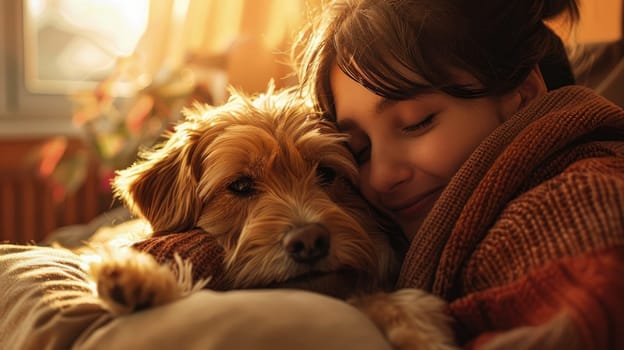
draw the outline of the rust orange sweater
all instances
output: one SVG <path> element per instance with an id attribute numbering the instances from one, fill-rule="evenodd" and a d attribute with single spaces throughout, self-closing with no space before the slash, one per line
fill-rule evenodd
<path id="1" fill-rule="evenodd" d="M 526 107 L 500 127 L 481 144 L 453 179 L 413 239 L 402 268 L 397 287 L 424 288 L 451 301 L 451 310 L 457 321 L 458 339 L 469 349 L 487 345 L 496 348 L 515 348 L 556 349 L 571 346 L 583 349 L 624 349 L 624 111 L 585 88 L 572 86 L 553 91 Z"/>

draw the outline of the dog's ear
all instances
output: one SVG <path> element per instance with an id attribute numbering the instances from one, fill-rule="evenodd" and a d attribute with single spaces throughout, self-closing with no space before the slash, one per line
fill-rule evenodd
<path id="1" fill-rule="evenodd" d="M 170 232 L 182 232 L 193 228 L 201 212 L 201 204 L 197 194 L 197 182 L 202 169 L 196 169 L 200 164 L 193 164 L 194 155 L 197 150 L 198 138 L 190 122 L 186 122 L 179 125 L 163 144 L 141 155 L 141 159 L 128 168 L 118 171 L 113 182 L 113 189 L 116 196 L 126 203 L 132 212 L 141 216 L 148 220 L 155 232 L 161 231 Z"/>

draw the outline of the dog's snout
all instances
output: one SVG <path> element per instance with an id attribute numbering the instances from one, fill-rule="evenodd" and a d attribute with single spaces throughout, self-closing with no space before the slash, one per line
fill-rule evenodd
<path id="1" fill-rule="evenodd" d="M 287 233 L 283 240 L 283 246 L 293 260 L 300 263 L 313 263 L 325 257 L 329 253 L 330 241 L 329 232 L 326 227 L 320 224 L 308 224 L 294 228 Z"/>

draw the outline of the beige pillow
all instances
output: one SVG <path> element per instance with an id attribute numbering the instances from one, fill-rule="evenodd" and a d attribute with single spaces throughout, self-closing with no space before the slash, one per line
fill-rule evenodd
<path id="1" fill-rule="evenodd" d="M 84 335 L 88 333 L 90 327 L 95 327 L 108 321 L 112 317 L 102 306 L 89 285 L 84 268 L 77 256 L 65 250 L 32 246 L 0 245 L 0 349 L 68 349 Z"/>
<path id="2" fill-rule="evenodd" d="M 0 349 L 220 349 L 256 349 L 261 350 L 304 349 L 390 349 L 384 338 L 364 315 L 342 301 L 309 292 L 290 290 L 258 290 L 219 292 L 203 290 L 175 303 L 117 318 L 112 317 L 100 303 L 90 285 L 80 260 L 75 254 L 65 250 L 46 247 L 7 245 L 0 245 Z"/>

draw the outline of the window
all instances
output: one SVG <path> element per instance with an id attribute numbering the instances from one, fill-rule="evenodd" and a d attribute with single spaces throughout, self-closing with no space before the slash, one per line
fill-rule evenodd
<path id="1" fill-rule="evenodd" d="M 0 6 L 0 79 L 3 83 L 0 87 L 0 135 L 25 135 L 69 134 L 77 132 L 71 124 L 72 107 L 68 95 L 79 90 L 91 89 L 112 71 L 117 57 L 130 54 L 144 31 L 147 23 L 149 11 L 149 0 L 60 0 L 56 1 L 38 0 L 20 0 L 16 1 L 1 1 Z"/>
<path id="2" fill-rule="evenodd" d="M 29 91 L 45 93 L 70 93 L 76 89 L 91 88 L 94 82 L 100 81 L 108 75 L 114 66 L 117 57 L 131 54 L 147 23 L 149 5 L 147 0 L 88 0 L 63 0 L 59 1 L 31 0 L 24 0 L 24 47 L 25 83 Z"/>

